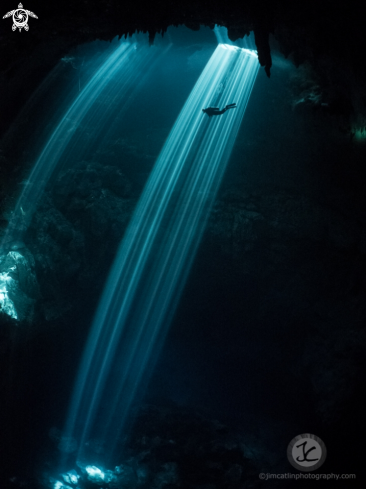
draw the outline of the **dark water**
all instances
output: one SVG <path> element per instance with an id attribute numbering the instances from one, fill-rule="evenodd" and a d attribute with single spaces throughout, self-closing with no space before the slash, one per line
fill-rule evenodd
<path id="1" fill-rule="evenodd" d="M 145 401 L 159 405 L 174 404 L 198 410 L 227 424 L 235 431 L 259 438 L 268 451 L 280 460 L 285 459 L 287 445 L 291 438 L 303 432 L 315 433 L 325 441 L 329 455 L 329 466 L 334 472 L 342 457 L 342 443 L 356 444 L 359 434 L 351 418 L 360 417 L 357 405 L 357 388 L 337 404 L 330 402 L 329 412 L 340 410 L 340 417 L 321 416 L 318 406 L 323 394 L 314 388 L 314 362 L 322 365 L 320 356 L 314 355 L 306 366 L 305 353 L 332 329 L 332 319 L 327 319 L 324 310 L 337 311 L 337 298 L 347 295 L 347 286 L 341 282 L 354 262 L 351 249 L 348 262 L 342 253 L 323 239 L 312 240 L 312 227 L 307 208 L 292 218 L 298 224 L 292 232 L 268 226 L 290 201 L 297 198 L 317 206 L 339 209 L 353 216 L 355 207 L 362 215 L 362 198 L 357 190 L 363 173 L 357 174 L 358 149 L 349 149 L 347 140 L 318 116 L 293 110 L 291 86 L 296 69 L 287 64 L 275 65 L 270 80 L 260 70 L 218 199 L 218 209 L 235 207 L 234 191 L 247 198 L 264 217 L 264 222 L 257 223 L 257 238 L 247 250 L 244 237 L 240 242 L 243 248 L 237 249 L 229 232 L 215 237 L 209 223 L 160 358 L 147 389 Z M 45 324 L 36 332 L 22 328 L 12 330 L 14 350 L 5 354 L 12 367 L 8 371 L 12 387 L 2 402 L 5 407 L 3 447 L 8 458 L 5 474 L 28 474 L 43 461 L 49 443 L 48 432 L 52 426 L 62 427 L 80 357 L 110 263 L 106 260 L 105 276 L 101 275 L 91 296 L 81 296 L 77 307 L 62 319 Z M 69 157 L 68 166 L 82 159 L 118 166 L 132 182 L 132 196 L 138 197 L 169 132 L 196 80 L 215 47 L 213 36 L 200 34 L 197 41 L 176 31 L 173 45 L 163 64 L 156 66 L 149 80 L 134 100 L 123 119 L 117 121 L 101 150 L 94 143 Z M 328 173 L 344 155 L 353 154 L 356 178 L 344 171 Z M 353 472 L 359 467 L 360 455 L 351 452 L 338 472 Z M 46 107 L 39 116 L 42 133 L 48 115 Z M 268 258 L 268 250 L 275 241 L 277 247 L 273 261 Z M 47 92 L 50 101 L 58 106 L 58 98 Z M 349 304 L 344 300 L 343 313 L 347 317 Z M 330 326 L 319 331 L 319 324 L 327 321 Z M 40 147 L 40 139 L 34 138 L 34 147 Z M 362 363 L 356 375 L 363 377 Z M 341 440 L 333 434 L 342 430 Z M 328 362 L 334 367 L 337 356 Z M 338 290 L 330 289 L 336 281 Z"/>

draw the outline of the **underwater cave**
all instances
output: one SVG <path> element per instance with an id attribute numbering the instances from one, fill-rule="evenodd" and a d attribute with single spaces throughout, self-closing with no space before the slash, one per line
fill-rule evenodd
<path id="1" fill-rule="evenodd" d="M 366 206 L 366 76 L 361 48 L 366 40 L 359 12 L 341 3 L 331 10 L 312 1 L 295 6 L 284 0 L 261 2 L 162 2 L 143 8 L 140 1 L 128 6 L 123 1 L 64 3 L 62 12 L 39 1 L 19 6 L 5 1 L 0 26 L 0 367 L 1 393 L 0 430 L 0 488 L 59 489 L 236 489 L 318 484 L 351 485 L 364 480 L 363 457 L 366 357 Z"/>

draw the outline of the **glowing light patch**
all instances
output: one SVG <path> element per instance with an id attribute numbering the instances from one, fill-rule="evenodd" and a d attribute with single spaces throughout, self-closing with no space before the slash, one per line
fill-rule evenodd
<path id="1" fill-rule="evenodd" d="M 74 484 L 76 484 L 78 481 L 79 477 L 72 474 L 71 474 L 69 478 L 70 478 L 70 481 Z"/>
<path id="2" fill-rule="evenodd" d="M 92 481 L 99 482 L 105 481 L 106 482 L 110 482 L 107 480 L 105 480 L 105 474 L 102 470 L 95 466 L 86 466 L 85 469 L 88 475 L 88 479 Z"/>
<path id="3" fill-rule="evenodd" d="M 203 71 L 186 102 L 158 158 L 123 239 L 97 311 L 79 370 L 65 432 L 80 439 L 80 447 L 84 447 L 87 440 L 94 437 L 104 440 L 111 451 L 125 422 L 138 389 L 147 372 L 151 370 L 158 355 L 187 277 L 238 132 L 259 67 L 257 59 L 242 49 L 223 49 L 218 46 Z M 238 106 L 220 116 L 208 117 L 201 109 L 210 106 L 223 106 L 234 102 Z M 84 455 L 79 451 L 79 460 Z"/>
<path id="4" fill-rule="evenodd" d="M 88 475 L 95 476 L 97 475 L 102 478 L 104 477 L 104 474 L 98 467 L 94 466 L 86 466 L 85 469 L 88 474 Z"/>
<path id="5" fill-rule="evenodd" d="M 55 481 L 54 486 L 53 484 L 53 489 L 71 489 L 71 487 L 67 485 L 66 485 L 59 481 Z"/>
<path id="6" fill-rule="evenodd" d="M 366 128 L 361 128 L 363 129 L 355 129 L 354 132 L 354 138 L 359 141 L 366 141 Z"/>
<path id="7" fill-rule="evenodd" d="M 14 280 L 8 275 L 8 272 L 0 273 L 0 310 L 8 315 L 14 319 L 18 319 L 18 317 L 13 301 L 10 299 L 8 294 L 12 284 L 10 283 Z"/>
<path id="8" fill-rule="evenodd" d="M 66 483 L 77 484 L 80 477 L 75 470 L 73 470 L 63 474 L 62 475 L 62 476 Z"/>

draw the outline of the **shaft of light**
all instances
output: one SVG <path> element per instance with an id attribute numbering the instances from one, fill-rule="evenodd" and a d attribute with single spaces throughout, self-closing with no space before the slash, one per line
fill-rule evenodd
<path id="1" fill-rule="evenodd" d="M 161 152 L 140 199 L 120 247 L 101 299 L 84 352 L 75 386 L 65 430 L 67 436 L 75 436 L 79 441 L 79 459 L 83 458 L 85 443 L 91 437 L 105 441 L 108 456 L 112 454 L 118 436 L 125 425 L 131 405 L 142 382 L 152 368 L 161 347 L 205 226 L 206 221 L 228 161 L 258 70 L 258 59 L 242 50 L 230 50 L 218 45 L 187 100 Z M 208 117 L 200 110 L 210 105 L 224 105 L 237 102 L 237 108 L 229 110 L 221 116 Z"/>
<path id="2" fill-rule="evenodd" d="M 134 91 L 146 80 L 149 70 L 161 54 L 165 54 L 168 48 L 160 51 L 159 56 L 147 47 L 137 50 L 137 43 L 121 42 L 114 51 L 102 64 L 69 108 L 53 132 L 36 162 L 19 197 L 1 244 L 5 252 L 7 247 L 12 241 L 21 239 L 26 231 L 41 196 L 55 171 L 66 164 L 69 160 L 74 161 L 76 154 L 82 160 L 83 154 L 94 141 L 101 142 L 100 135 L 114 120 L 116 112 L 120 118 L 132 101 L 132 97 L 123 98 L 127 90 Z M 108 103 L 100 103 L 101 95 L 108 96 Z M 81 140 L 88 131 L 89 137 L 87 142 Z M 81 124 L 84 130 L 77 133 L 77 129 Z M 101 60 L 97 57 L 97 64 Z"/>

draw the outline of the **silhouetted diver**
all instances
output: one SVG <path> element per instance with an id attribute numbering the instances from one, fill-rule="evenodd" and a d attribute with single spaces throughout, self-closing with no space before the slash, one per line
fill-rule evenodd
<path id="1" fill-rule="evenodd" d="M 202 111 L 208 115 L 210 117 L 213 115 L 220 115 L 230 109 L 236 108 L 236 103 L 234 103 L 232 104 L 227 105 L 221 110 L 216 107 L 209 107 L 205 109 L 202 109 Z"/>

